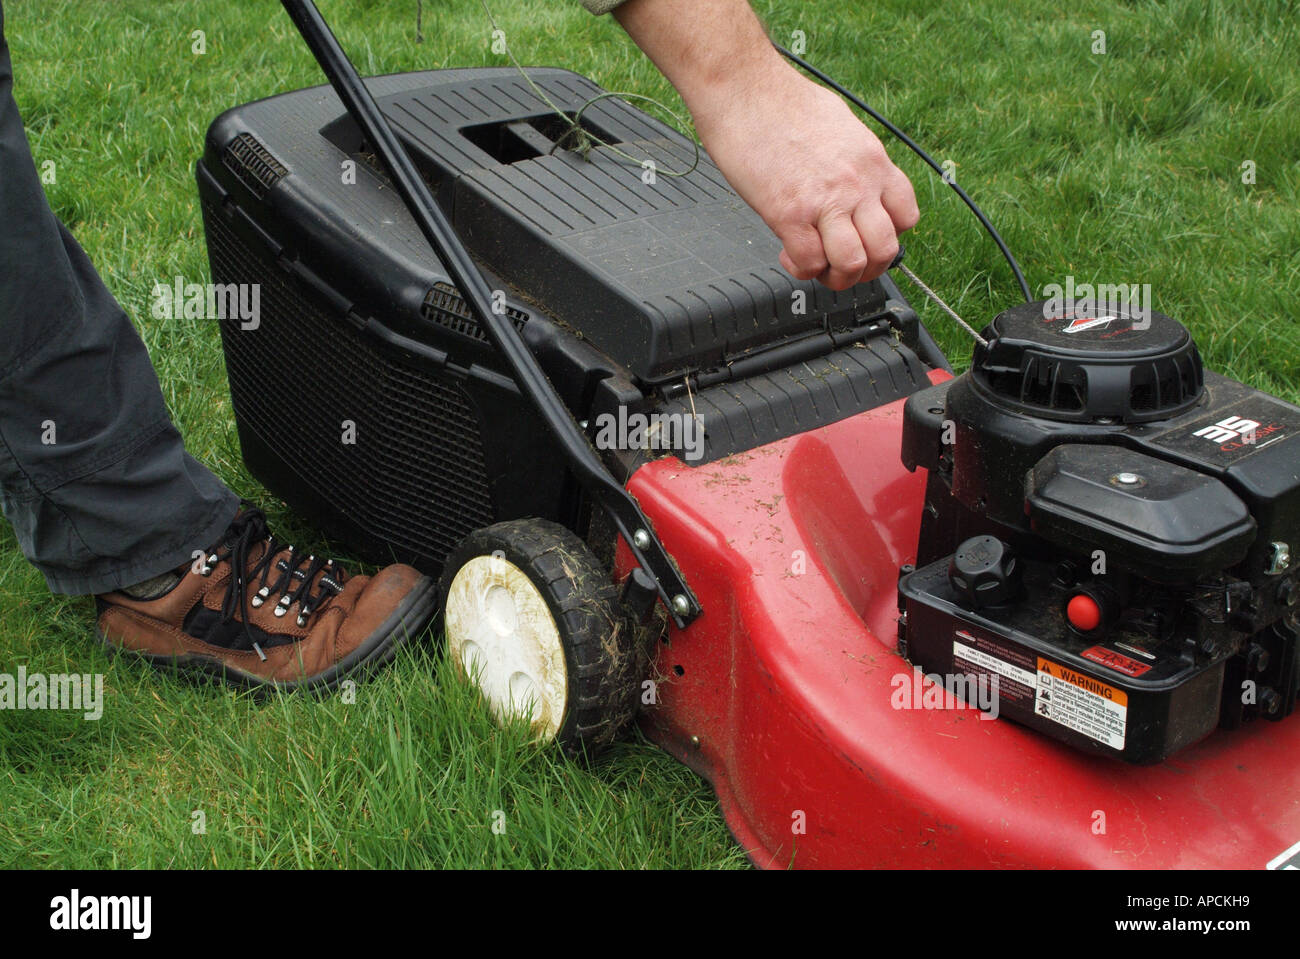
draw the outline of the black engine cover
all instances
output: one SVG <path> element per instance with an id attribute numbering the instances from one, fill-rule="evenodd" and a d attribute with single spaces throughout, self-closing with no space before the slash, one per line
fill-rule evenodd
<path id="1" fill-rule="evenodd" d="M 1260 530 L 1244 559 L 1244 578 L 1262 575 L 1270 563 L 1272 542 L 1293 542 L 1300 527 L 1300 408 L 1207 370 L 1198 400 L 1180 414 L 1155 422 L 1125 423 L 1104 417 L 1085 422 L 1055 420 L 1015 408 L 992 395 L 970 374 L 913 395 L 907 403 L 902 458 L 910 470 L 920 466 L 936 472 L 942 463 L 951 467 L 951 493 L 961 504 L 1011 528 L 1030 531 L 1024 486 L 1026 477 L 1052 449 L 1065 444 L 1104 445 L 1115 470 L 1140 472 L 1147 457 L 1177 464 L 1220 481 L 1243 502 Z M 945 431 L 954 442 L 945 445 Z M 1131 461 L 1121 454 L 1131 450 Z"/>
<path id="2" fill-rule="evenodd" d="M 930 474 L 915 569 L 905 568 L 900 580 L 900 650 L 926 671 L 1000 677 L 1000 707 L 1007 715 L 1077 747 L 1141 763 L 1156 762 L 1221 726 L 1231 727 L 1259 715 L 1279 720 L 1295 709 L 1300 664 L 1296 651 L 1296 611 L 1300 604 L 1300 564 L 1287 558 L 1300 544 L 1300 408 L 1203 369 L 1194 342 L 1182 325 L 1162 314 L 1134 315 L 1096 310 L 1065 312 L 1039 301 L 1003 312 L 987 327 L 968 374 L 913 395 L 906 404 L 902 457 L 907 468 L 925 467 Z M 966 581 L 952 579 L 954 551 L 997 538 L 1018 561 L 1003 573 L 998 604 L 975 603 Z"/>
<path id="3" fill-rule="evenodd" d="M 1191 582 L 1239 564 L 1256 536 L 1256 525 L 1245 504 L 1220 480 L 1186 467 L 1118 447 L 1067 444 L 1055 447 L 1029 471 L 1025 483 L 1026 512 L 1035 535 L 1085 555 L 1099 549 L 1117 558 L 1124 568 L 1154 581 Z"/>

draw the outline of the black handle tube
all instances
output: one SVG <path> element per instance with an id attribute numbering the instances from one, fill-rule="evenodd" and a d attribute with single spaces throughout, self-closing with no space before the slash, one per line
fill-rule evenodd
<path id="1" fill-rule="evenodd" d="M 636 501 L 610 474 L 576 423 L 513 324 L 491 310 L 492 291 L 435 200 L 402 145 L 312 0 L 281 0 L 284 7 L 343 104 L 386 167 L 415 222 L 447 270 L 472 313 L 506 361 L 523 395 L 531 401 L 579 482 L 608 513 L 640 565 L 655 579 L 659 594 L 678 627 L 683 629 L 702 612 L 699 603 L 668 555 Z"/>

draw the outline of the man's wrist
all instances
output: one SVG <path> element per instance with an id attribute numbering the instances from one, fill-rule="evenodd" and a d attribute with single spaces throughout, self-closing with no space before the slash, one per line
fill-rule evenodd
<path id="1" fill-rule="evenodd" d="M 785 99 L 781 94 L 789 88 L 789 84 L 802 82 L 800 75 L 781 59 L 778 53 L 775 59 L 742 64 L 700 83 L 689 95 L 683 91 L 683 98 L 698 128 L 702 130 L 743 112 L 749 104 L 759 102 L 774 105 Z"/>

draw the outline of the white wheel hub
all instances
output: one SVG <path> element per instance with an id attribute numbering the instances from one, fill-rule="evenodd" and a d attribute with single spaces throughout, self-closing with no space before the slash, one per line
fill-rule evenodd
<path id="1" fill-rule="evenodd" d="M 518 717 L 527 719 L 542 742 L 554 739 L 563 723 L 567 692 L 567 666 L 559 630 L 539 589 L 523 571 L 501 556 L 477 556 L 463 565 L 452 580 L 445 603 L 445 627 L 451 658 L 481 691 L 499 722 Z"/>

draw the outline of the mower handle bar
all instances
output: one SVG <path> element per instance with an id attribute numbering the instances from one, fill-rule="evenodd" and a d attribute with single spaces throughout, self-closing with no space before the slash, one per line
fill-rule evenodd
<path id="1" fill-rule="evenodd" d="M 647 517 L 628 491 L 615 480 L 573 418 L 513 323 L 492 311 L 492 293 L 484 277 L 431 194 L 407 153 L 312 0 L 281 0 L 284 7 L 343 104 L 386 167 L 410 214 L 466 301 L 469 310 L 506 362 L 520 391 L 534 406 L 582 486 L 607 513 L 639 565 L 648 572 L 677 628 L 684 628 L 702 613 L 699 602 L 668 555 Z"/>

